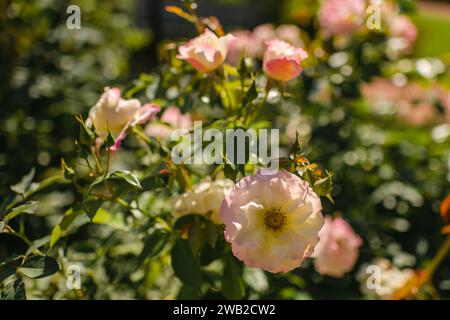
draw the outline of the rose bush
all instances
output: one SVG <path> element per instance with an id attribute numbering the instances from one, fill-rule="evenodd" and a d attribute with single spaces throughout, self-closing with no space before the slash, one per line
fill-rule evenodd
<path id="1" fill-rule="evenodd" d="M 161 47 L 161 63 L 152 74 L 142 74 L 132 85 L 98 92 L 98 102 L 76 118 L 80 131 L 74 139 L 77 157 L 62 159 L 60 172 L 38 180 L 33 170 L 14 185 L 1 203 L 0 236 L 6 246 L 0 246 L 1 296 L 6 299 L 41 298 L 99 299 L 132 298 L 189 299 L 212 298 L 379 298 L 384 299 L 448 297 L 445 286 L 447 268 L 442 264 L 450 247 L 447 224 L 448 200 L 441 206 L 442 224 L 438 214 L 440 202 L 448 192 L 448 90 L 445 83 L 446 64 L 438 58 L 410 58 L 418 34 L 396 5 L 379 8 L 390 14 L 381 31 L 365 28 L 367 1 L 348 1 L 349 7 L 339 7 L 338 1 L 325 0 L 307 9 L 308 27 L 262 25 L 250 31 L 225 32 L 217 19 L 199 17 L 190 1 L 181 8 L 166 8 L 193 23 L 198 35 L 189 40 L 166 43 Z M 261 129 L 279 129 L 280 139 L 264 146 L 271 151 L 279 147 L 279 154 L 265 162 L 251 135 Z M 173 154 L 179 145 L 192 147 L 179 162 Z M 214 163 L 198 161 L 198 149 L 213 159 Z M 408 42 L 403 48 L 390 46 L 396 37 Z M 212 140 L 230 142 L 238 139 L 231 149 L 225 144 L 208 145 Z M 244 133 L 243 151 L 239 149 L 239 131 Z M 75 269 L 80 274 L 79 287 L 72 276 Z M 212 133 L 199 141 L 196 132 Z M 290 23 L 306 24 L 293 18 Z"/>

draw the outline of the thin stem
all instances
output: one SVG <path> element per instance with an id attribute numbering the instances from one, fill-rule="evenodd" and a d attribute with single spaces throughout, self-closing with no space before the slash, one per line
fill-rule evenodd
<path id="1" fill-rule="evenodd" d="M 142 131 L 135 127 L 133 127 L 133 131 L 137 136 L 137 137 L 141 139 L 145 142 L 149 144 L 153 145 L 153 143 L 151 139 L 142 132 Z"/>
<path id="2" fill-rule="evenodd" d="M 94 159 L 96 164 L 97 170 L 98 175 L 101 175 L 103 171 L 101 164 L 99 161 L 98 157 L 97 156 L 92 147 L 90 149 L 91 154 Z"/>
<path id="3" fill-rule="evenodd" d="M 5 226 L 5 227 L 8 232 L 9 233 L 19 238 L 25 242 L 28 246 L 30 246 L 32 245 L 32 241 L 31 241 L 23 234 L 21 234 L 17 232 L 11 227 L 8 225 Z"/>
<path id="4" fill-rule="evenodd" d="M 107 157 L 106 170 L 106 174 L 109 173 L 110 167 L 110 147 L 107 147 Z"/>
<path id="5" fill-rule="evenodd" d="M 119 197 L 115 197 L 114 199 L 117 203 L 125 208 L 129 209 L 130 208 L 130 204 L 121 198 Z"/>
<path id="6" fill-rule="evenodd" d="M 439 266 L 442 261 L 446 256 L 448 253 L 450 249 L 450 235 L 447 236 L 447 237 L 432 260 L 430 264 L 427 268 L 428 277 L 431 278 L 433 273 L 434 273 Z"/>
<path id="7" fill-rule="evenodd" d="M 269 92 L 270 91 L 266 89 L 264 97 L 260 104 L 258 105 L 256 110 L 252 115 L 250 118 L 247 113 L 244 119 L 244 122 L 247 127 L 248 126 L 255 120 L 262 110 L 262 109 L 266 103 L 268 96 Z"/>

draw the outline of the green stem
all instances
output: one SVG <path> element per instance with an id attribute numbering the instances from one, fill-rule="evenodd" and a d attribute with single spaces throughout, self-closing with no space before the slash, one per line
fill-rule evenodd
<path id="1" fill-rule="evenodd" d="M 257 107 L 255 112 L 249 117 L 249 115 L 247 114 L 245 115 L 244 120 L 244 124 L 248 127 L 258 116 L 261 112 L 263 108 L 266 103 L 268 96 L 269 90 L 266 89 L 264 97 L 260 104 Z"/>
<path id="2" fill-rule="evenodd" d="M 110 147 L 108 147 L 107 150 L 107 157 L 106 170 L 106 174 L 108 174 L 110 169 Z"/>
<path id="3" fill-rule="evenodd" d="M 93 149 L 94 148 L 90 148 L 90 150 L 91 154 L 95 161 L 97 169 L 97 174 L 100 175 L 102 174 L 103 170 L 100 162 L 98 158 Z"/>
<path id="4" fill-rule="evenodd" d="M 32 241 L 29 240 L 26 236 L 15 231 L 13 228 L 8 225 L 6 225 L 6 229 L 10 234 L 15 236 L 19 238 L 25 242 L 28 246 L 30 246 L 32 245 Z"/>
<path id="5" fill-rule="evenodd" d="M 447 237 L 432 260 L 430 264 L 427 268 L 428 277 L 431 278 L 433 274 L 439 266 L 442 261 L 446 256 L 448 253 L 450 249 L 450 235 L 447 236 Z"/>

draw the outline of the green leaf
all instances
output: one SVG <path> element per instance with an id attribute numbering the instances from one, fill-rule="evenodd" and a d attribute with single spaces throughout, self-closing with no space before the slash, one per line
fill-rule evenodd
<path id="1" fill-rule="evenodd" d="M 20 182 L 10 187 L 12 191 L 22 195 L 26 193 L 34 177 L 35 173 L 35 169 L 33 167 L 30 172 L 22 178 Z"/>
<path id="2" fill-rule="evenodd" d="M 151 259 L 158 256 L 159 254 L 164 248 L 169 238 L 169 233 L 159 230 L 154 231 L 154 232 L 144 239 L 145 244 L 139 257 L 139 265 L 143 263 L 147 259 Z"/>
<path id="3" fill-rule="evenodd" d="M 5 300 L 26 300 L 26 296 L 25 287 L 23 281 L 19 278 L 5 286 L 3 290 L 2 298 L 0 299 Z"/>
<path id="4" fill-rule="evenodd" d="M 77 210 L 71 208 L 66 211 L 66 212 L 64 216 L 57 226 L 54 227 L 51 234 L 50 243 L 49 248 L 50 246 L 50 250 L 62 236 L 64 236 L 67 230 L 70 225 L 81 212 Z"/>
<path id="5" fill-rule="evenodd" d="M 217 241 L 219 237 L 218 229 L 216 225 L 210 221 L 208 221 L 206 222 L 205 231 L 205 239 L 208 244 L 214 249 L 216 245 Z"/>
<path id="6" fill-rule="evenodd" d="M 120 170 L 122 171 L 117 171 L 111 174 L 112 177 L 116 177 L 122 179 L 128 183 L 129 184 L 139 189 L 142 189 L 142 187 L 139 180 L 134 174 L 130 172 L 125 170 Z"/>
<path id="7" fill-rule="evenodd" d="M 3 233 L 4 228 L 5 226 L 5 222 L 4 221 L 0 221 L 0 234 Z"/>
<path id="8" fill-rule="evenodd" d="M 26 260 L 24 264 L 20 267 L 18 269 L 22 274 L 29 278 L 36 279 L 43 278 L 51 275 L 59 271 L 59 264 L 55 259 L 48 256 L 32 256 Z"/>
<path id="9" fill-rule="evenodd" d="M 230 163 L 226 162 L 224 165 L 224 173 L 225 177 L 233 181 L 236 181 L 236 178 L 239 172 L 238 168 L 234 165 Z"/>
<path id="10" fill-rule="evenodd" d="M 27 250 L 25 255 L 29 255 L 35 251 L 37 249 L 49 243 L 51 238 L 50 234 L 39 239 L 33 241 L 31 245 Z"/>
<path id="11" fill-rule="evenodd" d="M 180 290 L 177 296 L 177 300 L 197 300 L 201 299 L 201 296 L 199 294 L 199 292 L 191 287 L 184 285 L 183 285 Z"/>
<path id="12" fill-rule="evenodd" d="M 99 224 L 106 224 L 110 225 L 111 219 L 112 221 L 112 216 L 110 212 L 102 208 L 101 208 L 97 210 L 94 216 L 92 216 L 91 221 L 92 223 Z"/>
<path id="13" fill-rule="evenodd" d="M 195 221 L 192 225 L 189 230 L 189 234 L 188 241 L 190 247 L 195 257 L 201 250 L 204 247 L 206 236 L 205 228 L 206 226 L 204 221 Z"/>
<path id="14" fill-rule="evenodd" d="M 63 175 L 57 174 L 59 175 L 52 176 L 41 181 L 37 183 L 32 183 L 29 189 L 25 195 L 28 198 L 45 189 L 57 183 L 63 183 L 63 182 L 67 183 L 68 182 Z"/>
<path id="15" fill-rule="evenodd" d="M 83 196 L 83 199 L 86 200 L 90 195 L 92 191 L 92 190 L 95 186 L 100 184 L 106 180 L 109 179 L 109 175 L 102 175 L 98 177 L 89 185 L 89 186 L 85 192 Z"/>
<path id="16" fill-rule="evenodd" d="M 224 272 L 222 280 L 222 292 L 225 297 L 230 300 L 235 300 L 242 299 L 245 295 L 245 289 L 244 282 L 242 277 L 243 271 L 242 266 L 235 258 L 229 255 L 225 259 L 225 265 Z"/>
<path id="17" fill-rule="evenodd" d="M 96 200 L 90 200 L 83 203 L 82 206 L 83 209 L 92 221 L 96 214 L 99 209 L 103 203 L 103 200 L 98 199 Z"/>
<path id="18" fill-rule="evenodd" d="M 86 147 L 90 147 L 94 144 L 95 140 L 95 135 L 93 131 L 89 128 L 86 125 L 82 117 L 81 116 L 77 116 L 76 118 L 81 125 L 80 128 L 79 137 L 79 141 L 81 145 Z"/>
<path id="19" fill-rule="evenodd" d="M 7 279 L 9 277 L 15 274 L 16 272 L 17 267 L 19 264 L 19 260 L 14 260 L 7 263 L 0 265 L 0 283 Z"/>
<path id="20" fill-rule="evenodd" d="M 201 283 L 202 277 L 200 265 L 197 259 L 194 257 L 186 240 L 178 239 L 172 249 L 171 256 L 171 263 L 175 274 L 184 284 L 189 286 L 195 289 L 199 289 Z"/>
<path id="21" fill-rule="evenodd" d="M 14 208 L 3 218 L 4 222 L 6 223 L 22 213 L 32 214 L 36 213 L 37 207 L 38 202 L 34 201 L 31 201 L 24 204 Z"/>
<path id="22" fill-rule="evenodd" d="M 244 108 L 250 104 L 251 102 L 257 98 L 258 94 L 255 81 L 253 81 L 250 87 L 247 91 L 242 101 L 242 103 L 241 107 Z"/>

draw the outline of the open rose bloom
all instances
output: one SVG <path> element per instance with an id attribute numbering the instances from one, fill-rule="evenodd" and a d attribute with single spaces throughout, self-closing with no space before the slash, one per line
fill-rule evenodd
<path id="1" fill-rule="evenodd" d="M 314 255 L 315 259 L 314 264 L 316 269 L 319 273 L 336 277 L 341 277 L 353 269 L 359 254 L 359 247 L 361 246 L 362 242 L 359 236 L 355 234 L 349 224 L 341 218 L 337 218 L 333 219 L 326 215 L 325 219 L 325 223 L 319 234 L 320 240 L 315 249 Z"/>
<path id="2" fill-rule="evenodd" d="M 177 58 L 188 61 L 197 71 L 207 73 L 213 71 L 222 65 L 227 56 L 229 43 L 234 37 L 230 34 L 218 38 L 213 32 L 208 29 L 207 28 L 203 34 L 187 42 L 179 47 Z"/>
<path id="3" fill-rule="evenodd" d="M 146 104 L 142 106 L 139 100 L 135 99 L 122 99 L 120 88 L 112 88 L 106 87 L 100 99 L 91 109 L 89 113 L 88 124 L 93 125 L 99 137 L 100 142 L 103 142 L 107 136 L 109 131 L 116 140 L 116 144 L 112 147 L 115 151 L 120 145 L 121 141 L 125 138 L 127 129 L 131 126 L 144 123 L 151 119 L 160 109 L 160 107 L 154 104 Z"/>
<path id="4" fill-rule="evenodd" d="M 273 172 L 269 174 L 260 171 L 254 176 L 249 176 L 242 178 L 225 198 L 222 204 L 221 213 L 222 220 L 225 225 L 225 240 L 231 243 L 233 254 L 248 266 L 260 268 L 274 273 L 279 272 L 287 272 L 300 266 L 303 260 L 312 253 L 315 245 L 319 239 L 318 233 L 323 224 L 322 210 L 320 199 L 312 190 L 307 182 L 292 174 L 285 171 Z"/>
<path id="5" fill-rule="evenodd" d="M 267 42 L 267 48 L 264 55 L 263 68 L 267 76 L 276 80 L 285 82 L 296 77 L 301 73 L 303 69 L 301 64 L 308 56 L 307 52 L 301 48 L 297 48 L 286 42 L 276 39 Z"/>

